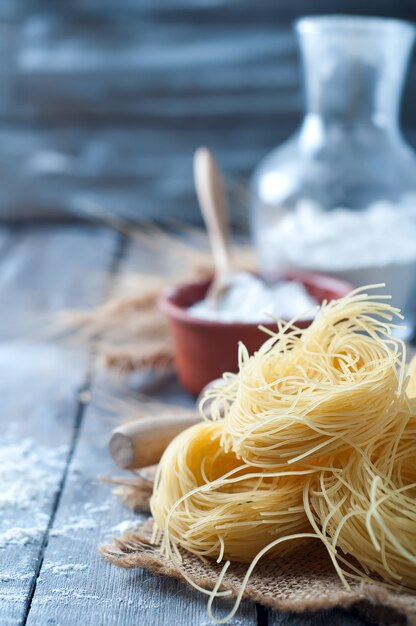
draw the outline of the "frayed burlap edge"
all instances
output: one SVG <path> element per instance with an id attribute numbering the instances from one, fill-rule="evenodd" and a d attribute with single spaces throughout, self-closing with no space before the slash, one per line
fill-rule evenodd
<path id="1" fill-rule="evenodd" d="M 245 589 L 244 597 L 274 609 L 299 613 L 303 612 L 337 608 L 355 608 L 367 617 L 376 620 L 378 624 L 416 626 L 416 597 L 408 593 L 399 593 L 393 592 L 379 585 L 353 581 L 350 590 L 345 589 L 335 572 L 332 564 L 323 546 L 313 542 L 301 544 L 286 556 L 261 561 L 256 568 Z M 175 565 L 160 554 L 159 548 L 150 543 L 152 521 L 148 520 L 134 531 L 128 531 L 108 544 L 100 547 L 100 552 L 110 562 L 122 568 L 144 567 L 153 574 L 166 576 L 183 580 L 182 575 Z M 212 562 L 203 562 L 193 555 L 183 551 L 183 568 L 193 581 L 204 588 L 213 589 L 222 566 Z M 223 580 L 222 589 L 230 590 L 234 598 L 240 589 L 247 565 L 235 563 L 231 566 Z"/>
<path id="2" fill-rule="evenodd" d="M 150 510 L 149 504 L 153 489 L 153 482 L 156 466 L 147 468 L 147 475 L 143 476 L 137 475 L 133 478 L 119 477 L 110 477 L 102 476 L 101 481 L 114 485 L 113 494 L 118 497 L 123 504 L 131 510 L 137 513 L 143 512 L 148 514 Z"/>

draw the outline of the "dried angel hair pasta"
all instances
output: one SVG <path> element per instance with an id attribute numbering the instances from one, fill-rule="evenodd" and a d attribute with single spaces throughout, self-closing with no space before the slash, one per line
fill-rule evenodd
<path id="1" fill-rule="evenodd" d="M 333 460 L 333 468 L 323 470 L 305 486 L 305 506 L 315 530 L 325 544 L 341 579 L 347 584 L 347 578 L 374 580 L 374 574 L 378 574 L 388 584 L 416 591 L 416 403 L 413 408 L 400 411 L 397 417 L 397 423 L 386 433 L 382 433 L 362 450 L 358 449 Z M 348 560 L 347 555 L 352 556 L 354 561 Z"/>
<path id="2" fill-rule="evenodd" d="M 216 420 L 195 425 L 173 440 L 162 457 L 151 502 L 155 526 L 153 542 L 161 541 L 161 548 L 194 587 L 209 595 L 208 612 L 214 623 L 225 623 L 236 613 L 246 585 L 258 561 L 265 556 L 276 558 L 299 540 L 319 539 L 325 546 L 345 587 L 349 578 L 371 581 L 381 579 L 385 585 L 416 591 L 416 400 L 412 398 L 413 365 L 405 372 L 405 345 L 391 336 L 392 319 L 400 313 L 378 296 L 368 295 L 361 289 L 338 301 L 324 304 L 310 328 L 300 331 L 292 322 L 282 326 L 251 358 L 240 348 L 240 373 L 225 375 L 221 385 L 210 387 L 201 405 L 202 414 L 206 405 Z M 203 558 L 226 559 L 250 563 L 232 611 L 218 620 L 211 612 L 214 599 L 230 593 L 219 589 L 230 562 L 226 560 L 213 590 L 203 589 L 181 569 L 180 547 Z"/>
<path id="3" fill-rule="evenodd" d="M 411 398 L 416 398 L 416 356 L 414 356 L 411 361 L 407 369 L 407 375 L 409 378 L 408 384 L 406 390 L 407 395 Z"/>
<path id="4" fill-rule="evenodd" d="M 225 559 L 249 563 L 257 553 L 274 539 L 295 532 L 311 530 L 302 502 L 305 478 L 311 471 L 298 472 L 294 469 L 274 475 L 266 474 L 257 468 L 242 464 L 232 452 L 227 452 L 220 447 L 223 422 L 210 423 L 202 422 L 181 433 L 167 448 L 161 460 L 150 505 L 156 529 L 163 534 L 162 551 L 172 557 L 177 545 L 201 557 L 210 557 L 220 562 Z M 287 544 L 281 544 L 272 554 L 287 548 Z"/>
<path id="5" fill-rule="evenodd" d="M 243 461 L 268 469 L 278 469 L 292 463 L 307 463 L 354 445 L 364 445 L 382 430 L 389 427 L 396 415 L 404 377 L 405 345 L 391 336 L 394 316 L 400 317 L 400 313 L 380 296 L 367 295 L 362 288 L 339 300 L 324 303 L 312 324 L 302 332 L 294 326 L 294 321 L 279 325 L 279 329 L 253 356 L 249 356 L 244 346 L 240 346 L 240 366 L 238 375 L 225 377 L 222 385 L 209 390 L 201 405 L 202 412 L 208 399 L 213 420 L 219 417 L 218 406 L 225 407 L 225 426 L 222 445 L 236 453 Z"/>

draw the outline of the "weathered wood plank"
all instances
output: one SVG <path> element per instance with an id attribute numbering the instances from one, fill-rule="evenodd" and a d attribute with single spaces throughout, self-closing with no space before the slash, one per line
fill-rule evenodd
<path id="1" fill-rule="evenodd" d="M 13 89 L 22 96 L 13 105 L 13 116 L 43 120 L 60 120 L 77 119 L 81 115 L 94 119 L 120 117 L 171 120 L 194 118 L 208 120 L 217 115 L 229 120 L 256 114 L 260 123 L 263 115 L 301 112 L 302 107 L 300 66 L 295 35 L 290 25 L 279 18 L 278 12 L 269 7 L 267 20 L 260 9 L 261 20 L 256 19 L 256 12 L 251 10 L 252 20 L 235 4 L 230 22 L 224 23 L 221 10 L 201 7 L 190 16 L 185 12 L 154 17 L 150 10 L 139 19 L 121 15 L 101 16 L 81 15 L 73 18 L 52 13 L 30 15 L 21 26 L 18 53 L 12 78 Z M 414 124 L 413 103 L 416 83 L 413 72 L 409 77 L 405 108 Z"/>
<path id="2" fill-rule="evenodd" d="M 181 15 L 194 12 L 198 13 L 213 14 L 217 19 L 224 14 L 224 20 L 229 19 L 230 13 L 233 17 L 237 11 L 243 20 L 247 13 L 247 20 L 266 14 L 264 20 L 272 13 L 282 19 L 294 19 L 297 15 L 308 12 L 313 13 L 333 13 L 333 0 L 318 0 L 311 6 L 304 0 L 294 0 L 290 3 L 277 3 L 273 0 L 258 0 L 255 4 L 248 0 L 139 0 L 117 0 L 74 0 L 69 4 L 61 5 L 51 0 L 15 0 L 14 4 L 18 6 L 24 4 L 25 8 L 34 11 L 53 12 L 69 16 L 81 12 L 87 15 L 117 15 L 124 14 L 141 16 L 145 13 L 162 14 Z M 411 13 L 412 4 L 411 0 L 365 0 L 339 0 L 339 12 L 361 13 L 365 9 L 368 15 L 399 15 L 403 17 Z M 10 5 L 12 0 L 2 0 L 1 5 Z"/>
<path id="3" fill-rule="evenodd" d="M 40 330 L 38 322 L 50 319 L 44 315 L 61 310 L 66 307 L 80 306 L 91 307 L 101 300 L 111 257 L 114 251 L 116 237 L 114 233 L 102 231 L 89 227 L 58 228 L 51 226 L 40 226 L 33 229 L 23 227 L 10 230 L 10 234 L 3 242 L 4 253 L 0 265 L 0 338 L 9 339 L 23 333 L 24 337 L 30 338 L 30 330 L 35 326 Z"/>
<path id="4" fill-rule="evenodd" d="M 333 12 L 332 0 L 320 0 L 311 7 L 303 0 L 291 2 L 207 0 L 163 0 L 119 1 L 76 0 L 70 3 L 57 3 L 50 0 L 1 1 L 0 16 L 13 8 L 13 17 L 0 25 L 1 80 L 0 105 L 0 218 L 12 219 L 32 215 L 55 215 L 61 210 L 70 210 L 78 197 L 87 195 L 116 211 L 160 218 L 167 215 L 182 219 L 196 220 L 189 164 L 194 147 L 203 142 L 224 156 L 223 167 L 232 174 L 246 177 L 262 156 L 285 139 L 295 129 L 302 112 L 301 73 L 291 21 L 305 12 L 322 13 Z M 337 6 L 338 12 L 374 14 L 414 19 L 414 8 L 411 0 L 342 0 Z M 406 132 L 415 130 L 416 66 L 413 62 L 405 90 L 403 117 Z"/>
<path id="5" fill-rule="evenodd" d="M 0 347 L 0 396 L 3 402 L 0 417 L 0 546 L 0 623 L 6 625 L 24 623 L 27 606 L 40 565 L 47 529 L 57 503 L 57 498 L 65 475 L 78 420 L 78 393 L 85 383 L 87 372 L 87 355 L 82 351 L 71 350 L 55 345 L 40 345 L 10 340 L 10 333 L 22 332 L 27 316 L 20 315 L 23 309 L 47 312 L 63 306 L 90 305 L 103 296 L 109 267 L 115 248 L 115 238 L 112 233 L 77 229 L 65 230 L 47 229 L 23 230 L 9 236 L 7 251 L 0 259 L 1 342 Z M 88 274 L 88 259 L 96 257 L 93 282 L 84 279 Z"/>
<path id="6" fill-rule="evenodd" d="M 269 0 L 235 2 L 183 0 L 101 2 L 82 0 L 64 4 L 43 0 L 21 3 L 17 2 L 21 18 L 0 25 L 0 40 L 2 88 L 0 100 L 0 217 L 10 219 L 33 215 L 56 215 L 59 211 L 70 210 L 79 197 L 89 196 L 114 211 L 159 218 L 168 216 L 196 221 L 190 162 L 196 145 L 205 143 L 218 152 L 228 173 L 246 178 L 261 157 L 288 137 L 298 124 L 302 113 L 301 72 L 290 21 L 311 9 L 304 0 L 286 3 Z M 388 0 L 343 0 L 337 9 L 342 12 L 376 14 L 412 17 L 412 3 L 406 0 L 393 3 Z M 407 133 L 415 129 L 416 66 L 413 62 L 408 78 L 404 100 L 403 122 Z M 314 5 L 312 13 L 332 12 L 331 0 L 321 0 Z"/>
<path id="7" fill-rule="evenodd" d="M 99 543 L 118 533 L 117 524 L 143 519 L 123 508 L 111 493 L 111 487 L 99 481 L 99 476 L 119 474 L 109 457 L 107 446 L 109 433 L 116 420 L 108 420 L 99 409 L 91 405 L 86 411 L 68 477 L 50 536 L 27 623 L 31 625 L 56 624 L 95 623 L 105 626 L 152 622 L 162 626 L 178 623 L 182 626 L 208 625 L 205 605 L 206 600 L 179 582 L 154 577 L 144 570 L 121 570 L 105 562 L 96 551 Z M 193 401 L 172 378 L 161 381 L 144 376 L 135 380 L 135 385 L 167 402 L 190 405 Z M 151 252 L 138 245 L 130 244 L 119 267 L 119 275 L 139 269 L 148 268 L 154 258 Z M 249 626 L 256 624 L 254 604 L 247 604 L 234 624 Z M 99 372 L 91 390 L 108 387 L 110 382 L 103 372 Z M 117 279 L 111 291 L 118 292 Z"/>
<path id="8" fill-rule="evenodd" d="M 50 537 L 28 620 L 28 625 L 91 623 L 125 625 L 150 621 L 162 626 L 176 622 L 185 625 L 208 624 L 205 609 L 205 599 L 177 582 L 151 576 L 143 570 L 131 571 L 119 570 L 103 562 L 97 553 L 97 544 L 115 533 L 120 522 L 130 523 L 139 518 L 121 507 L 110 493 L 109 487 L 99 483 L 97 476 L 118 473 L 109 460 L 106 445 L 111 425 L 96 408 L 89 407 L 86 413 L 68 479 Z M 246 603 L 243 610 L 232 623 L 242 625 L 258 623 L 266 626 L 268 617 L 270 626 L 318 626 L 326 621 L 337 626 L 365 626 L 364 621 L 339 611 L 327 612 L 314 616 L 297 616 L 274 612 L 269 614 L 262 608 L 257 615 L 252 603 Z M 149 377 L 144 377 L 143 388 L 168 402 L 175 402 L 188 405 L 192 400 L 171 380 L 164 381 L 160 388 L 149 383 Z M 146 268 L 153 256 L 144 248 L 131 243 L 119 269 L 124 273 Z"/>
<path id="9" fill-rule="evenodd" d="M 200 213 L 197 206 L 192 177 L 192 159 L 194 150 L 201 144 L 208 145 L 214 150 L 224 170 L 233 176 L 246 175 L 270 146 L 270 130 L 231 124 L 226 133 L 228 142 L 224 145 L 224 129 L 220 123 L 197 129 L 190 122 L 174 128 L 122 126 L 111 128 L 102 125 L 94 130 L 79 126 L 59 129 L 0 129 L 0 145 L 8 145 L 8 155 L 0 153 L 0 215 L 15 219 L 29 214 L 48 215 L 74 210 L 86 199 L 94 201 L 109 211 L 128 215 L 132 217 L 177 218 L 200 222 Z M 292 115 L 291 124 L 275 130 L 282 140 L 297 123 Z"/>
<path id="10" fill-rule="evenodd" d="M 239 25 L 238 30 L 226 29 L 218 24 L 207 24 L 197 29 L 179 19 L 154 22 L 149 15 L 145 20 L 101 19 L 73 22 L 53 16 L 32 16 L 25 25 L 15 73 L 16 88 L 22 96 L 16 104 L 15 115 L 60 119 L 82 114 L 98 117 L 105 115 L 143 115 L 170 119 L 212 116 L 219 113 L 228 117 L 236 116 L 259 107 L 259 113 L 273 106 L 286 110 L 299 105 L 299 75 L 295 41 L 291 31 L 277 25 L 263 26 L 259 33 L 251 24 Z M 281 89 L 277 105 L 276 88 Z"/>
<path id="11" fill-rule="evenodd" d="M 271 149 L 287 138 L 299 123 L 299 116 L 295 114 L 281 118 L 277 113 L 268 117 L 268 125 L 262 120 L 234 120 L 225 131 L 220 118 L 213 120 L 203 128 L 193 125 L 192 120 L 174 128 L 167 126 L 127 126 L 110 127 L 102 125 L 90 130 L 82 126 L 48 129 L 12 127 L 0 129 L 0 218 L 21 219 L 30 215 L 70 215 L 86 199 L 101 205 L 108 211 L 124 214 L 133 218 L 146 217 L 161 219 L 172 217 L 200 224 L 201 219 L 195 195 L 192 177 L 192 159 L 194 150 L 201 145 L 207 145 L 214 150 L 223 170 L 230 176 L 248 180 L 251 171 L 259 160 Z M 406 134 L 412 143 L 416 146 L 416 129 Z M 7 151 L 2 152 L 2 146 L 7 146 Z"/>
<path id="12" fill-rule="evenodd" d="M 86 412 L 77 446 L 57 514 L 54 521 L 27 623 L 31 626 L 40 626 L 54 624 L 86 624 L 95 623 L 105 626 L 154 623 L 160 626 L 170 626 L 175 623 L 184 626 L 206 626 L 208 622 L 206 611 L 206 599 L 180 582 L 156 577 L 143 570 L 121 570 L 105 562 L 97 552 L 98 544 L 117 532 L 117 525 L 122 521 L 131 521 L 138 518 L 123 508 L 110 493 L 110 486 L 99 483 L 98 476 L 117 474 L 107 452 L 106 445 L 111 426 L 94 407 L 89 407 Z M 242 626 L 254 626 L 256 622 L 254 604 L 246 604 L 232 624 Z M 170 400 L 178 392 L 171 389 Z"/>
<path id="13" fill-rule="evenodd" d="M 268 626 L 324 626 L 328 625 L 333 626 L 369 626 L 374 622 L 369 622 L 363 617 L 359 615 L 357 611 L 348 611 L 340 609 L 320 611 L 315 613 L 296 614 L 290 613 L 282 613 L 273 611 L 269 611 L 268 618 Z"/>
<path id="14" fill-rule="evenodd" d="M 0 228 L 0 263 L 1 263 L 12 244 L 12 237 L 10 237 L 10 228 L 4 226 Z"/>

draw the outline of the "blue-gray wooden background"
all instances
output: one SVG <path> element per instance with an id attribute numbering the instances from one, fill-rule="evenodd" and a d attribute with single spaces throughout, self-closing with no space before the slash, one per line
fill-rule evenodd
<path id="1" fill-rule="evenodd" d="M 231 176 L 246 177 L 262 156 L 291 133 L 300 120 L 302 108 L 299 61 L 290 23 L 302 14 L 342 12 L 399 17 L 416 21 L 416 0 L 17 0 L 0 0 L 0 217 L 21 219 L 26 216 L 46 216 L 59 211 L 77 210 L 87 199 L 107 209 L 140 216 L 171 217 L 198 220 L 191 178 L 191 156 L 198 144 L 206 144 L 214 149 L 223 167 Z M 416 66 L 413 62 L 409 73 L 402 116 L 405 133 L 411 143 L 416 144 Z"/>

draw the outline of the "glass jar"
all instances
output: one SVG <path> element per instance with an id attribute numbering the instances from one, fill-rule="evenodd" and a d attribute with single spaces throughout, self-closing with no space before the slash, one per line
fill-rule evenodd
<path id="1" fill-rule="evenodd" d="M 414 38 L 414 27 L 409 23 L 391 19 L 341 16 L 303 17 L 296 25 L 305 74 L 306 114 L 298 132 L 264 159 L 256 169 L 252 180 L 253 204 L 252 221 L 253 233 L 262 272 L 267 278 L 289 269 L 308 269 L 336 275 L 357 285 L 386 282 L 395 305 L 409 310 L 416 279 L 416 160 L 413 152 L 403 139 L 399 126 L 400 101 L 405 73 Z"/>

